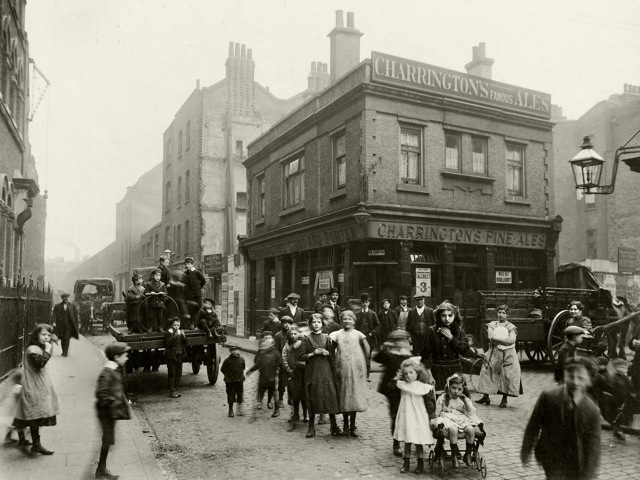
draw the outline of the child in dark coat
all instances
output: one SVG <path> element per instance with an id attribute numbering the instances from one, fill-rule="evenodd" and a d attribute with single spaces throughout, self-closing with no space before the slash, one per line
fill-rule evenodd
<path id="1" fill-rule="evenodd" d="M 102 443 L 98 465 L 95 475 L 97 479 L 116 480 L 119 476 L 112 473 L 105 467 L 110 445 L 115 445 L 115 421 L 118 420 L 131 418 L 131 411 L 124 390 L 122 376 L 119 370 L 124 366 L 128 359 L 128 353 L 131 349 L 127 344 L 116 342 L 106 346 L 105 353 L 108 360 L 100 374 L 98 379 L 96 393 L 98 418 L 102 428 Z"/>
<path id="2" fill-rule="evenodd" d="M 165 355 L 167 364 L 169 389 L 171 398 L 177 398 L 181 397 L 177 390 L 181 382 L 183 357 L 185 355 L 186 341 L 185 331 L 180 329 L 180 318 L 174 317 L 170 320 L 171 326 L 165 335 Z"/>
<path id="3" fill-rule="evenodd" d="M 221 327 L 221 323 L 214 310 L 215 303 L 213 299 L 209 298 L 205 298 L 203 301 L 203 307 L 198 312 L 196 319 L 196 324 L 199 329 L 207 333 L 207 337 L 221 336 L 222 331 L 218 328 Z"/>
<path id="4" fill-rule="evenodd" d="M 160 279 L 162 271 L 156 268 L 152 273 L 152 278 L 144 287 L 144 293 L 145 297 L 148 297 L 147 304 L 147 324 L 146 326 L 150 331 L 155 332 L 160 331 L 160 329 L 163 325 L 165 306 L 165 297 L 168 295 L 166 286 Z"/>
<path id="5" fill-rule="evenodd" d="M 247 376 L 251 375 L 254 371 L 259 370 L 259 376 L 257 396 L 257 400 L 250 423 L 256 421 L 257 410 L 261 409 L 262 401 L 265 392 L 268 392 L 269 397 L 273 398 L 277 389 L 278 378 L 282 360 L 281 354 L 274 349 L 273 335 L 266 335 L 263 331 L 263 337 L 260 342 L 259 349 L 254 358 L 254 364 L 247 372 Z M 275 401 L 274 411 L 271 417 L 277 417 L 280 415 L 279 410 L 279 404 Z"/>
<path id="6" fill-rule="evenodd" d="M 299 337 L 298 325 L 293 324 L 290 328 L 287 334 L 287 343 L 283 349 L 283 368 L 287 382 L 289 400 L 293 403 L 293 411 L 290 421 L 290 432 L 296 428 L 296 422 L 300 420 L 300 404 L 302 408 L 305 422 L 307 418 L 307 408 L 305 394 L 305 362 L 301 359 L 300 349 L 302 342 Z"/>
<path id="7" fill-rule="evenodd" d="M 236 412 L 238 416 L 243 416 L 242 406 L 243 402 L 243 386 L 245 378 L 244 371 L 246 367 L 244 359 L 240 355 L 240 348 L 238 344 L 234 342 L 229 342 L 227 346 L 229 350 L 229 355 L 222 364 L 221 368 L 224 378 L 228 402 L 228 417 L 234 417 L 233 404 L 237 402 L 237 407 Z"/>

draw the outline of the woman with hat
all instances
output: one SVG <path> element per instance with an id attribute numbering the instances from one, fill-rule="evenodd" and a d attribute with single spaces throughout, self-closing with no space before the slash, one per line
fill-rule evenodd
<path id="1" fill-rule="evenodd" d="M 55 452 L 48 450 L 42 446 L 40 438 L 40 427 L 56 425 L 56 417 L 59 412 L 58 399 L 46 366 L 52 355 L 52 326 L 45 324 L 38 324 L 31 333 L 29 337 L 29 344 L 25 351 L 23 363 L 24 372 L 22 382 L 22 389 L 14 424 L 15 428 L 19 429 L 30 428 L 33 444 L 31 450 L 31 454 L 51 455 Z"/>
<path id="2" fill-rule="evenodd" d="M 461 371 L 460 355 L 466 353 L 469 347 L 462 325 L 462 320 L 457 307 L 445 300 L 435 309 L 435 325 L 428 328 L 424 346 L 420 354 L 427 365 L 431 364 L 431 371 L 436 383 L 436 391 L 444 390 L 448 378 L 454 374 Z"/>

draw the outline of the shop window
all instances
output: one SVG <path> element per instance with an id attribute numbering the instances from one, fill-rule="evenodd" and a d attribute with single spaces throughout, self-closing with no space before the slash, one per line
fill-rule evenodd
<path id="1" fill-rule="evenodd" d="M 486 138 L 478 137 L 473 136 L 472 139 L 472 165 L 473 173 L 485 175 L 487 174 L 487 156 L 488 146 Z"/>
<path id="2" fill-rule="evenodd" d="M 333 152 L 334 158 L 335 180 L 335 190 L 346 187 L 346 136 L 344 132 L 333 138 Z"/>
<path id="3" fill-rule="evenodd" d="M 329 248 L 319 249 L 314 258 L 314 267 L 317 268 L 332 267 L 334 264 L 334 249 L 330 246 Z"/>
<path id="4" fill-rule="evenodd" d="M 284 208 L 289 208 L 299 204 L 304 200 L 304 172 L 305 162 L 304 155 L 289 161 L 284 165 L 284 179 L 285 189 Z"/>
<path id="5" fill-rule="evenodd" d="M 524 146 L 508 143 L 506 146 L 506 174 L 507 192 L 509 195 L 523 197 L 525 196 L 524 183 Z"/>
<path id="6" fill-rule="evenodd" d="M 407 128 L 401 128 L 401 156 L 400 160 L 401 170 L 400 175 L 402 184 L 420 184 L 420 175 L 422 151 L 421 144 L 421 131 Z"/>
<path id="7" fill-rule="evenodd" d="M 477 264 L 478 262 L 477 248 L 473 247 L 468 247 L 457 245 L 453 252 L 453 262 L 458 263 Z"/>
<path id="8" fill-rule="evenodd" d="M 461 169 L 460 161 L 461 157 L 461 137 L 459 134 L 451 133 L 445 133 L 445 168 L 447 169 L 460 171 Z"/>

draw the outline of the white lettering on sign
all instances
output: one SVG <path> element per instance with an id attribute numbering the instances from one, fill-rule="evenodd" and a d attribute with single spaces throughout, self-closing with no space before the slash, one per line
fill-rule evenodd
<path id="1" fill-rule="evenodd" d="M 344 283 L 344 273 L 339 273 L 338 276 L 338 282 L 340 283 Z"/>
<path id="2" fill-rule="evenodd" d="M 369 250 L 368 253 L 369 256 L 384 256 L 385 254 L 385 250 Z"/>
<path id="3" fill-rule="evenodd" d="M 512 272 L 510 271 L 496 271 L 496 284 L 512 284 Z"/>
<path id="4" fill-rule="evenodd" d="M 416 294 L 420 294 L 430 298 L 431 294 L 431 268 L 417 267 L 415 275 L 416 287 Z"/>

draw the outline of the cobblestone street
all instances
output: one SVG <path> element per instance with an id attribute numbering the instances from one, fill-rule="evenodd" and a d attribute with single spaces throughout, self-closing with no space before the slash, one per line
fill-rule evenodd
<path id="1" fill-rule="evenodd" d="M 254 399 L 257 376 L 252 376 L 245 383 L 245 417 L 228 418 L 225 391 L 221 374 L 216 386 L 210 386 L 203 371 L 195 376 L 185 364 L 181 399 L 168 398 L 166 369 L 163 365 L 157 373 L 136 373 L 131 377 L 136 383 L 136 412 L 148 426 L 156 456 L 173 478 L 187 480 L 218 478 L 231 479 L 259 478 L 263 479 L 396 478 L 400 476 L 401 459 L 392 455 L 386 399 L 375 391 L 380 373 L 373 373 L 369 389 L 369 411 L 358 415 L 359 439 L 330 437 L 328 424 L 317 427 L 317 438 L 305 439 L 306 425 L 300 422 L 296 431 L 287 432 L 287 421 L 291 407 L 287 406 L 279 418 L 270 418 L 271 410 L 263 408 L 254 424 L 249 423 L 249 400 Z M 542 472 L 534 462 L 525 468 L 520 464 L 519 453 L 523 430 L 539 392 L 553 385 L 549 366 L 534 366 L 523 360 L 523 382 L 525 394 L 517 399 L 510 399 L 508 409 L 498 408 L 499 397 L 493 397 L 491 406 L 477 405 L 479 416 L 485 420 L 488 436 L 482 454 L 487 463 L 489 479 L 542 479 Z M 610 431 L 603 431 L 600 479 L 638 478 L 640 440 L 629 435 L 625 443 L 615 440 Z M 454 479 L 481 478 L 479 473 L 472 468 L 448 469 L 445 477 Z M 254 355 L 243 352 L 249 368 Z M 427 468 L 426 476 L 437 477 L 437 472 Z M 223 361 L 229 353 L 225 348 L 220 348 Z M 102 343 L 101 337 L 94 337 L 94 343 Z M 414 473 L 402 477 L 416 477 Z"/>

